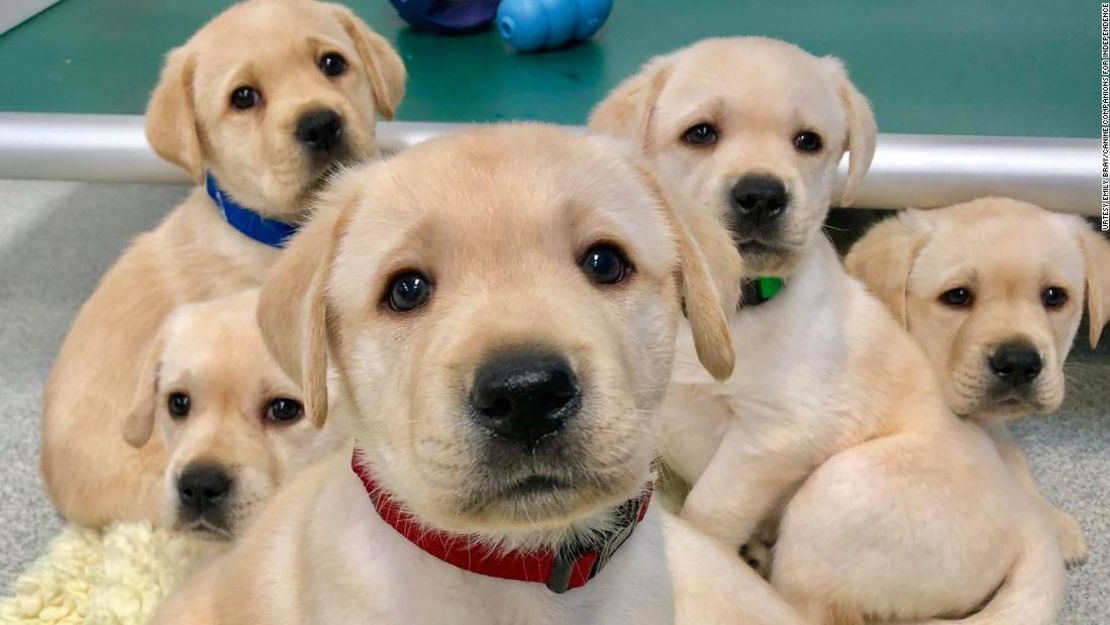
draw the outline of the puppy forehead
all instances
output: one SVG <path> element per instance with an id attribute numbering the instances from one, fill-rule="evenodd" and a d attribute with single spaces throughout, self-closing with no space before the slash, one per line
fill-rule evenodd
<path id="1" fill-rule="evenodd" d="M 336 45 L 349 48 L 349 39 L 340 21 L 323 5 L 312 2 L 288 2 L 280 0 L 251 0 L 230 8 L 194 35 L 186 45 L 198 56 L 197 71 L 200 75 L 217 75 L 250 64 L 257 69 L 278 65 L 290 56 L 303 55 L 316 47 L 319 42 L 332 42 Z"/>
<path id="2" fill-rule="evenodd" d="M 255 318 L 256 293 L 246 292 L 215 300 L 187 304 L 178 308 L 166 322 L 160 369 L 167 380 L 172 380 L 175 375 L 188 373 L 189 377 L 228 381 L 233 384 L 241 384 L 245 378 L 258 379 L 272 377 L 281 373 L 265 346 Z"/>
<path id="3" fill-rule="evenodd" d="M 960 207 L 936 220 L 932 235 L 922 250 L 917 265 L 923 270 L 915 273 L 928 282 L 944 281 L 956 277 L 974 275 L 981 288 L 1032 283 L 1040 284 L 1047 280 L 1063 280 L 1078 284 L 1083 280 L 1084 262 L 1073 232 L 1054 215 L 1038 208 L 1016 203 L 978 205 L 967 209 Z"/>
<path id="4" fill-rule="evenodd" d="M 620 143 L 601 138 L 576 136 L 544 126 L 512 125 L 459 134 L 430 141 L 375 167 L 353 171 L 346 175 L 362 178 L 355 186 L 360 198 L 349 223 L 339 258 L 357 249 L 363 261 L 385 262 L 384 254 L 417 235 L 454 250 L 415 250 L 440 253 L 471 250 L 469 261 L 491 256 L 544 253 L 554 245 L 586 245 L 597 240 L 613 240 L 635 257 L 641 269 L 660 275 L 673 267 L 676 253 L 661 205 L 634 167 L 624 158 Z"/>
<path id="5" fill-rule="evenodd" d="M 222 42 L 224 46 L 246 48 L 274 43 L 278 46 L 282 43 L 257 40 L 250 37 L 265 35 L 303 35 L 306 31 L 321 32 L 335 36 L 342 35 L 344 31 L 329 5 L 316 2 L 277 0 L 250 0 L 233 6 L 215 18 L 193 37 L 199 43 L 214 44 Z M 229 45 L 235 42 L 238 37 L 239 46 Z"/>
<path id="6" fill-rule="evenodd" d="M 794 117 L 828 115 L 831 106 L 839 108 L 840 104 L 832 78 L 831 66 L 797 47 L 783 42 L 759 38 L 713 39 L 694 46 L 677 56 L 672 73 L 660 97 L 661 105 L 678 115 L 688 111 L 692 115 L 700 108 L 719 108 L 723 114 L 736 114 L 738 108 L 747 113 L 783 121 L 795 121 Z M 842 116 L 838 115 L 827 120 L 835 123 Z M 825 121 L 811 118 L 810 122 Z"/>

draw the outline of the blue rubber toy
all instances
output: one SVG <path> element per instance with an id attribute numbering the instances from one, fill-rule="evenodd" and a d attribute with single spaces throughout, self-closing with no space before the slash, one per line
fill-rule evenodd
<path id="1" fill-rule="evenodd" d="M 612 0 L 502 0 L 496 14 L 496 24 L 501 35 L 508 45 L 520 52 L 531 52 L 562 47 L 573 41 L 585 40 L 595 34 L 604 24 L 612 9 Z"/>
<path id="2" fill-rule="evenodd" d="M 400 17 L 416 28 L 436 31 L 442 33 L 459 33 L 477 30 L 485 27 L 493 20 L 497 10 L 498 0 L 390 0 Z"/>

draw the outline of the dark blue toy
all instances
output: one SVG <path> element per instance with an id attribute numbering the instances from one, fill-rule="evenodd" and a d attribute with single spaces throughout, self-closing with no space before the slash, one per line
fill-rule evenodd
<path id="1" fill-rule="evenodd" d="M 389 0 L 402 18 L 414 27 L 446 33 L 455 33 L 471 31 L 486 27 L 493 20 L 497 10 L 498 0 Z"/>
<path id="2" fill-rule="evenodd" d="M 497 12 L 497 27 L 503 39 L 513 48 L 522 52 L 531 52 L 561 47 L 573 41 L 585 40 L 593 35 L 603 26 L 612 8 L 612 0 L 502 0 Z"/>
<path id="3" fill-rule="evenodd" d="M 473 31 L 484 27 L 496 18 L 498 31 L 507 44 L 522 53 L 562 47 L 572 42 L 588 39 L 603 26 L 612 9 L 612 0 L 492 0 L 390 0 L 402 18 L 415 27 L 445 33 L 455 33 Z"/>

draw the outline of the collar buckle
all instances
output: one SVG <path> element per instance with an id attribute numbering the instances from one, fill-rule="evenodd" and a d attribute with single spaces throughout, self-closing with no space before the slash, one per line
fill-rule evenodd
<path id="1" fill-rule="evenodd" d="M 578 561 L 581 555 L 565 554 L 557 554 L 554 559 L 551 571 L 547 580 L 546 585 L 549 590 L 557 594 L 562 594 L 571 589 L 571 580 Z M 594 575 L 591 570 L 591 577 Z"/>
<path id="2" fill-rule="evenodd" d="M 602 543 L 595 548 L 584 552 L 576 550 L 556 554 L 546 585 L 554 593 L 561 594 L 569 591 L 576 567 L 588 565 L 581 561 L 590 557 L 593 561 L 584 581 L 592 580 L 608 563 L 613 556 L 629 538 L 645 514 L 651 495 L 651 489 L 639 496 L 623 503 L 616 511 L 615 527 L 608 533 Z"/>

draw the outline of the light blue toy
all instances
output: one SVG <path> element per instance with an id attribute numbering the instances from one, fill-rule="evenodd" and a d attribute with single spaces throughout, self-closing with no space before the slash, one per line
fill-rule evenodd
<path id="1" fill-rule="evenodd" d="M 496 25 L 503 39 L 513 48 L 521 52 L 532 52 L 564 46 L 573 41 L 585 40 L 595 34 L 604 24 L 612 9 L 612 0 L 502 0 L 496 14 Z"/>

